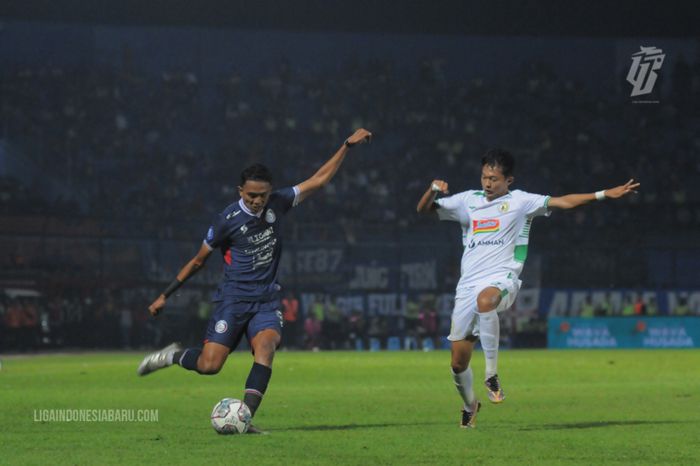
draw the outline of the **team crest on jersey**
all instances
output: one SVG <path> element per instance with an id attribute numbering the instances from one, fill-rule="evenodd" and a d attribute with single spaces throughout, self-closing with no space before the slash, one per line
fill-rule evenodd
<path id="1" fill-rule="evenodd" d="M 240 231 L 244 234 L 248 231 L 248 227 L 245 224 L 240 227 Z"/>
<path id="2" fill-rule="evenodd" d="M 484 219 L 482 220 L 473 220 L 472 226 L 473 234 L 487 233 L 491 233 L 498 232 L 500 228 L 500 219 Z"/>
<path id="3" fill-rule="evenodd" d="M 276 216 L 272 209 L 268 209 L 265 215 L 265 219 L 267 223 L 274 223 L 276 219 Z"/>
<path id="4" fill-rule="evenodd" d="M 216 322 L 215 327 L 215 331 L 220 334 L 224 333 L 227 331 L 228 327 L 227 322 L 224 320 L 220 320 Z"/>
<path id="5" fill-rule="evenodd" d="M 498 210 L 503 213 L 504 213 L 508 212 L 509 208 L 509 204 L 508 202 L 504 202 L 499 206 Z"/>

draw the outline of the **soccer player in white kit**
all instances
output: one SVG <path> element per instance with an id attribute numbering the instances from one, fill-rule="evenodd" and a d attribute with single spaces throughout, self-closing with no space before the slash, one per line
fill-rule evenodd
<path id="1" fill-rule="evenodd" d="M 435 179 L 419 201 L 417 208 L 418 213 L 437 212 L 439 219 L 460 222 L 464 248 L 461 265 L 461 276 L 457 286 L 450 333 L 452 374 L 458 391 L 464 402 L 461 427 L 474 427 L 480 404 L 473 393 L 473 375 L 469 364 L 475 340 L 480 339 L 486 360 L 485 381 L 490 401 L 498 404 L 505 399 L 497 374 L 497 361 L 500 330 L 498 312 L 508 309 L 514 302 L 521 285 L 519 278 L 528 252 L 528 238 L 534 217 L 551 215 L 551 209 L 570 209 L 599 199 L 618 198 L 635 191 L 639 184 L 631 180 L 621 186 L 588 194 L 572 194 L 556 197 L 533 194 L 518 190 L 510 191 L 509 187 L 513 182 L 514 159 L 510 153 L 501 149 L 490 149 L 482 159 L 481 190 L 470 190 L 436 200 L 437 193 L 448 194 L 448 183 Z"/>

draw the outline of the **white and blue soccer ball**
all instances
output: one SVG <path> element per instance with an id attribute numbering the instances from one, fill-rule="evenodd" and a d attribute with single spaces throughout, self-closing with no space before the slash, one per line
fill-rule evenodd
<path id="1" fill-rule="evenodd" d="M 224 398 L 214 406 L 211 416 L 211 422 L 214 429 L 220 434 L 241 434 L 246 433 L 250 424 L 252 415 L 247 405 L 240 400 L 232 398 Z"/>

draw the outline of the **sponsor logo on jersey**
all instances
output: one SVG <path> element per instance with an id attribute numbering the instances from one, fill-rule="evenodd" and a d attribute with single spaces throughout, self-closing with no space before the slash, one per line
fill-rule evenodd
<path id="1" fill-rule="evenodd" d="M 220 334 L 224 333 L 227 331 L 228 327 L 227 322 L 224 320 L 220 320 L 216 322 L 215 327 L 215 331 Z"/>
<path id="2" fill-rule="evenodd" d="M 481 240 L 477 241 L 473 239 L 472 239 L 468 246 L 469 250 L 479 246 L 501 246 L 505 244 L 505 243 L 504 239 L 492 240 Z"/>
<path id="3" fill-rule="evenodd" d="M 237 211 L 230 213 L 226 216 L 227 221 L 228 220 L 235 217 L 239 214 L 240 214 L 241 210 L 237 210 Z"/>
<path id="4" fill-rule="evenodd" d="M 256 244 L 260 244 L 267 241 L 273 237 L 274 231 L 274 227 L 269 227 L 259 233 L 254 234 L 247 238 L 249 243 Z"/>
<path id="5" fill-rule="evenodd" d="M 244 234 L 248 231 L 248 227 L 245 224 L 240 227 L 240 231 Z"/>
<path id="6" fill-rule="evenodd" d="M 265 221 L 266 219 L 267 223 L 274 223 L 276 219 L 276 216 L 273 210 L 272 209 L 268 209 L 265 216 Z"/>
<path id="7" fill-rule="evenodd" d="M 508 202 L 504 202 L 499 206 L 498 210 L 503 213 L 504 213 L 508 212 L 509 208 L 509 204 Z"/>
<path id="8" fill-rule="evenodd" d="M 487 233 L 491 233 L 499 231 L 500 227 L 500 219 L 484 219 L 482 220 L 473 220 L 472 225 L 473 234 Z"/>

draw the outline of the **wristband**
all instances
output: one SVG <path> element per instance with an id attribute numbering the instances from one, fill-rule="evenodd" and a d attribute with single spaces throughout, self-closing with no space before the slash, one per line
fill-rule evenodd
<path id="1" fill-rule="evenodd" d="M 166 298 L 167 298 L 179 288 L 182 286 L 183 282 L 179 281 L 176 277 L 162 293 Z"/>
<path id="2" fill-rule="evenodd" d="M 355 144 L 350 143 L 348 139 L 346 139 L 343 144 L 344 144 L 345 147 L 350 148 Z"/>
<path id="3" fill-rule="evenodd" d="M 595 193 L 595 199 L 599 201 L 606 199 L 605 190 L 602 190 Z"/>

